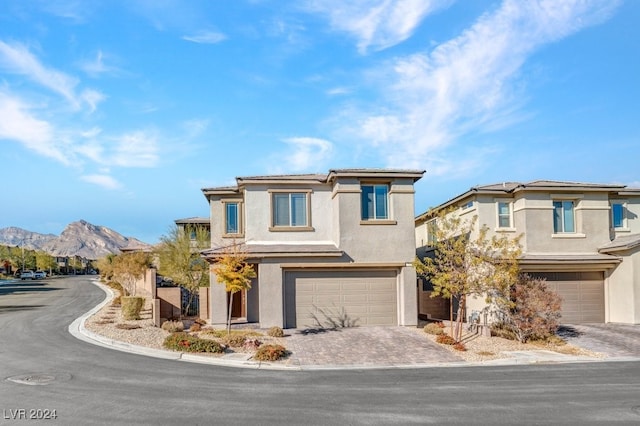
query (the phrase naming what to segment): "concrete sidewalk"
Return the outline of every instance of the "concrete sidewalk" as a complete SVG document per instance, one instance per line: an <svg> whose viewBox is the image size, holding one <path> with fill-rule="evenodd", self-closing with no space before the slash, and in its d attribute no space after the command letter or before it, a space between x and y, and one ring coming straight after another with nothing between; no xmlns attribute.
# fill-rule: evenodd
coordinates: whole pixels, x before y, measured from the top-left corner
<svg viewBox="0 0 640 426"><path fill-rule="evenodd" d="M477 362L468 362L422 336L417 331L401 327L358 327L303 334L294 330L288 330L287 347L292 353L287 359L277 362L263 362L251 360L249 355L240 353L227 354L220 356L190 354L150 348L113 340L87 330L84 325L86 320L112 301L113 292L95 280L94 283L108 294L103 302L73 322L69 327L69 332L77 338L86 342L108 348L151 357L222 366L259 369L282 370L316 370L414 368L448 367L494 365L548 364L582 362L597 362L603 360L591 357L568 355L546 350L520 351L503 352L508 358ZM607 358L607 360L640 360L638 357Z"/></svg>

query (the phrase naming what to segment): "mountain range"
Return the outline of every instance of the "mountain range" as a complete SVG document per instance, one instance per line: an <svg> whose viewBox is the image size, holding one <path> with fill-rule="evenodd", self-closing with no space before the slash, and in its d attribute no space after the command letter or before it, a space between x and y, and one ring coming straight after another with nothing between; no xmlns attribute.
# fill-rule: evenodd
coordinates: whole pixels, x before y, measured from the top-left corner
<svg viewBox="0 0 640 426"><path fill-rule="evenodd" d="M42 234L15 227L0 228L0 245L17 246L33 250L43 251L54 256L79 256L94 260L109 254L119 254L121 249L132 248L148 248L150 245L132 237L125 237L112 229L102 226L97 226L83 220L79 220L68 225L59 236L52 234Z"/></svg>

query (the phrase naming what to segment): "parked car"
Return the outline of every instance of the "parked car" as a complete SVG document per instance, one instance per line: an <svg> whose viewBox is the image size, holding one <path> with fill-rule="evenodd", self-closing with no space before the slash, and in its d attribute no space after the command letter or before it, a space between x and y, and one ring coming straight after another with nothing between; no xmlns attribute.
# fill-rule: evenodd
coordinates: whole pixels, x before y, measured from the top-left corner
<svg viewBox="0 0 640 426"><path fill-rule="evenodd" d="M46 278L47 275L46 272L42 271L35 271L34 275L34 279L42 279Z"/></svg>
<svg viewBox="0 0 640 426"><path fill-rule="evenodd" d="M20 277L21 280L30 279L34 280L35 278L36 280L35 273L32 271L26 270L28 271L25 271L21 272Z"/></svg>

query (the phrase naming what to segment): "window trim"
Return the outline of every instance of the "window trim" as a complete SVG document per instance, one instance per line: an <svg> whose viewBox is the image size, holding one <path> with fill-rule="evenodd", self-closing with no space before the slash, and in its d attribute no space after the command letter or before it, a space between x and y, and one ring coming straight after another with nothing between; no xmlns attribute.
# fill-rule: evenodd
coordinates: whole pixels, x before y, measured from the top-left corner
<svg viewBox="0 0 640 426"><path fill-rule="evenodd" d="M360 224L388 224L392 225L398 223L392 219L391 204L391 192L392 190L390 182L365 182L360 182ZM363 198L364 194L363 187L372 187L372 193L374 197L373 202L373 217L364 218L364 207ZM386 187L385 209L386 217L377 218L376 187Z"/></svg>
<svg viewBox="0 0 640 426"><path fill-rule="evenodd" d="M573 235L578 234L578 228L577 217L576 212L578 207L575 198L566 198L554 198L552 201L553 235ZM573 231L566 231L566 225L565 220L566 216L565 209L565 203L567 203L570 202L572 206L571 212L573 224ZM561 203L562 212L561 217L561 221L562 229L557 229L556 218L556 203Z"/></svg>
<svg viewBox="0 0 640 426"><path fill-rule="evenodd" d="M290 188L292 189L272 189L268 190L270 207L270 222L269 231L274 232L304 232L315 231L312 226L311 203L311 194L313 191L309 189ZM289 201L288 205L289 209L289 213L291 213L291 194L305 194L306 219L306 225L294 226L291 225L287 226L276 225L274 212L275 204L274 202L276 194L289 194ZM289 214L289 221L291 224L291 217Z"/></svg>
<svg viewBox="0 0 640 426"><path fill-rule="evenodd" d="M611 227L614 231L619 232L629 231L628 225L627 204L627 200L615 199L610 201L611 214L610 217L611 223ZM618 205L621 206L622 222L621 226L617 227L615 226L614 209L614 205Z"/></svg>
<svg viewBox="0 0 640 426"><path fill-rule="evenodd" d="M224 219L222 223L222 238L237 238L244 237L244 216L243 201L239 199L228 199L226 200L221 200L223 207L223 217ZM238 233L228 233L227 230L228 217L227 215L228 211L227 208L229 204L237 204L237 211Z"/></svg>
<svg viewBox="0 0 640 426"><path fill-rule="evenodd" d="M496 214L496 225L495 232L515 232L516 230L514 224L514 206L513 199L495 198ZM508 218L509 222L508 226L501 226L500 218L501 218L500 208L500 204L506 204L508 208Z"/></svg>

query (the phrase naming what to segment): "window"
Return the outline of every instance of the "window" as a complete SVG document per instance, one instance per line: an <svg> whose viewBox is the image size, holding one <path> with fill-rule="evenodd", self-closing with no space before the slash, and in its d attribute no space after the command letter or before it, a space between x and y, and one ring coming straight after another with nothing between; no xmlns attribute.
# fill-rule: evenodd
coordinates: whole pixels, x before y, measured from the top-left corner
<svg viewBox="0 0 640 426"><path fill-rule="evenodd" d="M618 203L612 203L611 207L612 213L612 223L614 228L625 228L625 208L624 203L616 202Z"/></svg>
<svg viewBox="0 0 640 426"><path fill-rule="evenodd" d="M554 219L554 233L575 233L574 202L574 201L565 201L553 201Z"/></svg>
<svg viewBox="0 0 640 426"><path fill-rule="evenodd" d="M512 228L511 217L511 203L507 202L497 202L498 218L498 228Z"/></svg>
<svg viewBox="0 0 640 426"><path fill-rule="evenodd" d="M272 193L272 215L274 227L308 227L308 210L307 193Z"/></svg>
<svg viewBox="0 0 640 426"><path fill-rule="evenodd" d="M362 185L361 190L361 216L362 220L384 220L389 219L388 204L388 185Z"/></svg>
<svg viewBox="0 0 640 426"><path fill-rule="evenodd" d="M435 219L428 221L426 226L427 228L427 242L429 246L434 246L437 242L437 226L436 219Z"/></svg>
<svg viewBox="0 0 640 426"><path fill-rule="evenodd" d="M225 204L225 234L240 234L240 224L239 203L235 202L229 202Z"/></svg>

